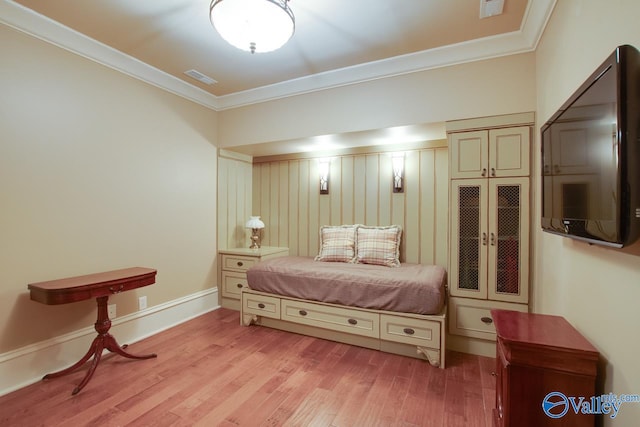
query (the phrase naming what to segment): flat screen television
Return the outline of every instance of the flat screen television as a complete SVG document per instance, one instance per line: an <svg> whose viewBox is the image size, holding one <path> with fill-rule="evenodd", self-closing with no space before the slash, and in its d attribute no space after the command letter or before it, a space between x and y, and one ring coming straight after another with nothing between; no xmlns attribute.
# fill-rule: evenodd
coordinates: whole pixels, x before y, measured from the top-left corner
<svg viewBox="0 0 640 427"><path fill-rule="evenodd" d="M618 47L591 75L541 128L542 152L542 209L541 224L544 231L593 243L619 248L633 243L638 237L640 226L640 55L633 46L625 45Z"/></svg>

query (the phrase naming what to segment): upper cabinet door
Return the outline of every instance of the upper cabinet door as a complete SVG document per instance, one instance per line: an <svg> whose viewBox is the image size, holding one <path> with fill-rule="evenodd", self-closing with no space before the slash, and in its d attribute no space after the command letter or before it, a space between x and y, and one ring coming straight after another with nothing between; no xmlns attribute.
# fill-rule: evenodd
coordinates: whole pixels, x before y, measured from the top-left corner
<svg viewBox="0 0 640 427"><path fill-rule="evenodd" d="M451 165L450 172L452 179L469 178L480 178L488 176L488 158L489 150L488 131L479 131L452 133L449 140Z"/></svg>
<svg viewBox="0 0 640 427"><path fill-rule="evenodd" d="M451 133L449 138L451 170L451 179L484 178L529 176L530 171L530 127L517 127L465 132Z"/></svg>
<svg viewBox="0 0 640 427"><path fill-rule="evenodd" d="M489 177L505 177L528 176L530 172L530 127L514 127L512 128L494 129L489 131L489 166L488 164Z"/></svg>

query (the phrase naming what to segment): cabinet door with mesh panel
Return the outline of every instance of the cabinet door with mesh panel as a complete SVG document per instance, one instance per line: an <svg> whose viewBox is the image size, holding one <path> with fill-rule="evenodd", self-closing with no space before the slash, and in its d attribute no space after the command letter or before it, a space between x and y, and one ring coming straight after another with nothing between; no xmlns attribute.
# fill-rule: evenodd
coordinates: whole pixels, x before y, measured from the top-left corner
<svg viewBox="0 0 640 427"><path fill-rule="evenodd" d="M519 302L526 303L528 299L529 241L529 217L525 208L529 203L529 182L528 178L489 179L489 200L488 291L488 299L511 302Z"/></svg>
<svg viewBox="0 0 640 427"><path fill-rule="evenodd" d="M487 226L488 222L487 212L488 200L488 179L472 179L470 180L453 180L451 189L452 205L451 252L449 277L451 295L487 299L487 256L488 234Z"/></svg>

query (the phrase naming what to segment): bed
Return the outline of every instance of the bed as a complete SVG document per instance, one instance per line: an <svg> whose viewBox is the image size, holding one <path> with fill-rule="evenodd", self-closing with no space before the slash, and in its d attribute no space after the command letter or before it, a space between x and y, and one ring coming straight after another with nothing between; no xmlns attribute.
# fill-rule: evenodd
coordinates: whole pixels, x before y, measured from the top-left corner
<svg viewBox="0 0 640 427"><path fill-rule="evenodd" d="M258 263L247 271L248 288L242 290L241 321L244 326L256 324L405 355L426 358L434 366L444 368L446 309L446 270L438 266L394 262L394 266L385 265L386 261L381 265L366 263L367 259L358 257L355 242L353 257L350 251L338 262L321 262L328 239L321 231L321 252L316 258L295 256L276 258Z"/></svg>

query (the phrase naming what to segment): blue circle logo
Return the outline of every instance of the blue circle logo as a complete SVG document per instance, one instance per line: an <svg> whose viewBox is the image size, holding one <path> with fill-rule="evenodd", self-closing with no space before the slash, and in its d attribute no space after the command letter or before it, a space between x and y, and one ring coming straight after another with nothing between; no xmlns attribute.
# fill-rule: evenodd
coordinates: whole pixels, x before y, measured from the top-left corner
<svg viewBox="0 0 640 427"><path fill-rule="evenodd" d="M544 398L542 402L542 408L545 413L548 417L556 419L564 416L568 412L569 408L569 402L567 396L560 392L549 392Z"/></svg>

